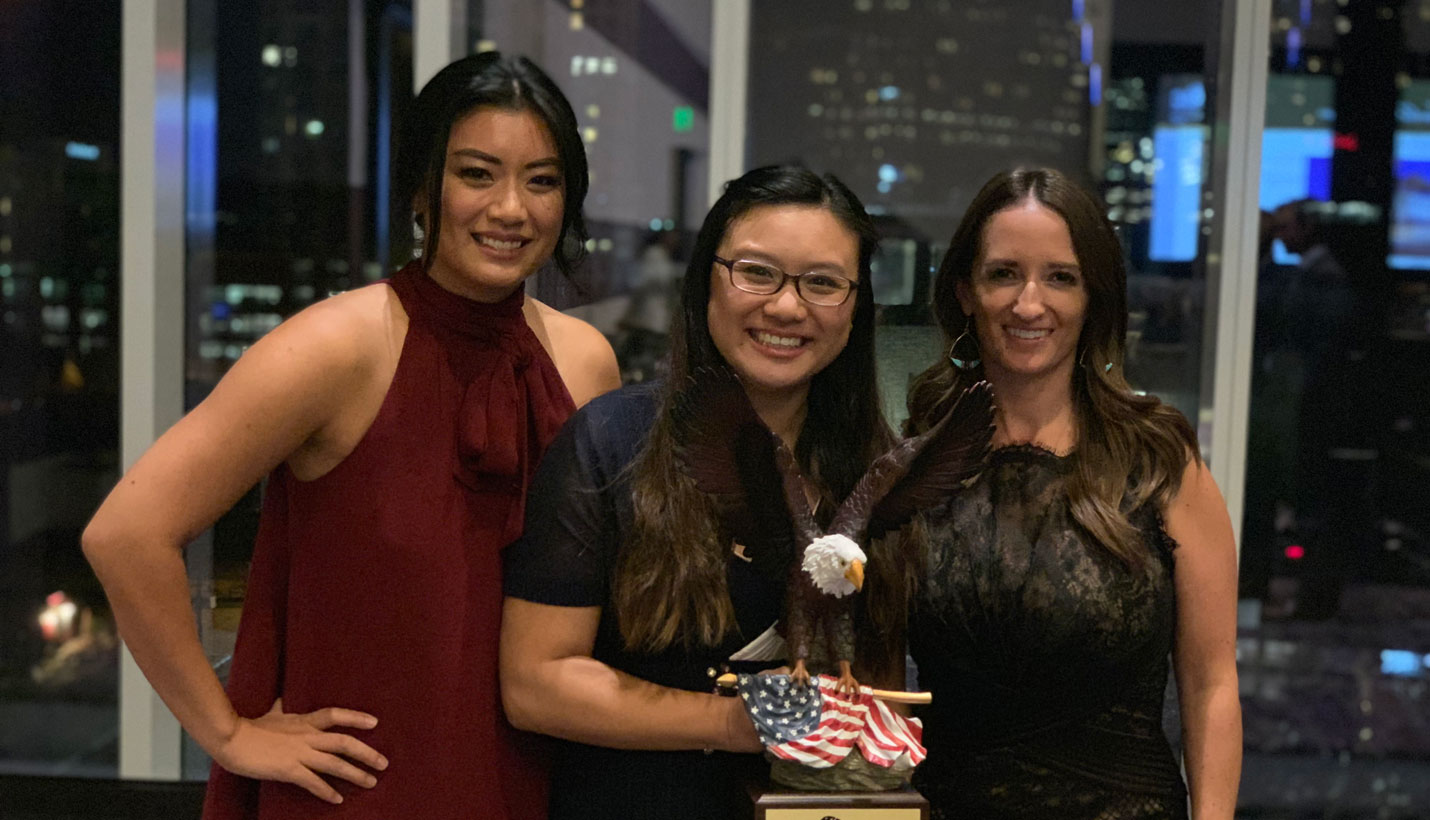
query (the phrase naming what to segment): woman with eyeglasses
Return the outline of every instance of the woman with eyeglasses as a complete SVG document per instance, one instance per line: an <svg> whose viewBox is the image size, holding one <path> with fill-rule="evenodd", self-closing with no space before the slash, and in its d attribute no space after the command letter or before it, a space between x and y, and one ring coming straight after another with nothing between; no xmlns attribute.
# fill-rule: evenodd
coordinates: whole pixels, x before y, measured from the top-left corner
<svg viewBox="0 0 1430 820"><path fill-rule="evenodd" d="M673 330L669 380L663 385L636 385L599 399L573 417L544 459L535 482L526 533L508 552L501 660L503 699L513 724L564 739L553 773L552 818L730 818L750 812L743 784L766 770L760 744L739 699L711 695L715 670L758 671L776 662L744 667L729 658L773 625L782 612L785 573L723 533L711 503L676 466L672 415L678 391L702 368L727 365L739 376L756 414L792 449L827 510L843 498L892 436L881 414L874 373L874 308L869 273L877 234L857 198L835 178L792 167L766 167L730 182L701 227L684 283L682 306Z"/></svg>

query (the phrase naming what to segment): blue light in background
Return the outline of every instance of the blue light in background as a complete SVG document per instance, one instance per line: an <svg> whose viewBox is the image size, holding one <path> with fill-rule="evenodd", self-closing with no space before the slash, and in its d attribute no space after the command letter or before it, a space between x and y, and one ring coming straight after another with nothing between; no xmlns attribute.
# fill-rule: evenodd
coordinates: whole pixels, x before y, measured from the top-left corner
<svg viewBox="0 0 1430 820"><path fill-rule="evenodd" d="M1102 70L1099 63L1093 62L1089 67L1089 100L1091 105L1096 106L1100 105L1102 100Z"/></svg>
<svg viewBox="0 0 1430 820"><path fill-rule="evenodd" d="M1273 161L1262 161L1259 190L1259 208L1269 211L1286 203L1304 199L1328 200L1330 192L1330 163L1333 152L1331 128L1279 128L1267 127L1263 133L1263 157Z"/></svg>
<svg viewBox="0 0 1430 820"><path fill-rule="evenodd" d="M885 85L879 91L879 96L881 100L888 101L898 99L901 93L899 87L892 85Z"/></svg>
<svg viewBox="0 0 1430 820"><path fill-rule="evenodd" d="M1153 182L1153 203L1148 258L1154 261L1190 261L1196 257L1200 222L1203 156L1204 150L1204 129L1199 125L1158 126L1154 132L1155 172Z"/></svg>
<svg viewBox="0 0 1430 820"><path fill-rule="evenodd" d="M1305 199L1325 201L1330 199L1330 178L1333 134L1330 128L1268 128L1263 131L1261 171L1259 189L1259 208L1264 211L1272 211L1284 204ZM1289 253L1278 239L1273 245L1273 259L1277 264L1293 265L1299 262L1299 256Z"/></svg>
<svg viewBox="0 0 1430 820"><path fill-rule="evenodd" d="M1408 677L1418 677L1422 666L1421 657L1418 653L1405 650L1395 650L1387 649L1380 652L1381 665L1381 673L1385 675Z"/></svg>
<svg viewBox="0 0 1430 820"><path fill-rule="evenodd" d="M1205 119L1205 111L1207 99L1205 85L1201 80L1174 86L1168 91L1164 123L1175 125L1202 123Z"/></svg>
<svg viewBox="0 0 1430 820"><path fill-rule="evenodd" d="M1091 63L1093 59L1093 28L1091 24L1084 21L1081 25L1081 62L1085 65Z"/></svg>
<svg viewBox="0 0 1430 820"><path fill-rule="evenodd" d="M66 142L64 150L67 157L80 160L89 161L96 161L100 155L100 150L98 146L74 141Z"/></svg>
<svg viewBox="0 0 1430 820"><path fill-rule="evenodd" d="M1072 18L1074 22L1081 22L1085 16L1085 0L1072 0Z"/></svg>
<svg viewBox="0 0 1430 820"><path fill-rule="evenodd" d="M880 166L878 173L881 182L891 183L897 181L899 177L898 169L894 165L886 163Z"/></svg>
<svg viewBox="0 0 1430 820"><path fill-rule="evenodd" d="M1430 132L1400 130L1394 137L1393 164L1395 183L1391 214L1391 252L1388 258L1390 268L1405 270L1430 270ZM1421 110L1403 100L1398 108L1398 118L1405 123L1405 114Z"/></svg>
<svg viewBox="0 0 1430 820"><path fill-rule="evenodd" d="M1287 32L1287 55L1286 62L1288 68L1294 68L1298 66L1300 62L1300 52L1302 44L1301 29L1294 27Z"/></svg>
<svg viewBox="0 0 1430 820"><path fill-rule="evenodd" d="M213 233L216 223L217 109L215 93L211 86L199 92L191 87L188 102L188 123L186 189L186 212L189 229Z"/></svg>

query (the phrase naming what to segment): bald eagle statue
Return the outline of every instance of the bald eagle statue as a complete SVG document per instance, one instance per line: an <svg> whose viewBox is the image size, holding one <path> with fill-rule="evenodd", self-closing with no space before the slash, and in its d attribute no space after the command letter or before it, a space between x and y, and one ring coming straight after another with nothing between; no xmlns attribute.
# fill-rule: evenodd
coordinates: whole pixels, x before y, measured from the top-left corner
<svg viewBox="0 0 1430 820"><path fill-rule="evenodd" d="M684 473L713 499L727 534L750 551L747 558L768 573L784 572L786 601L781 626L795 683L809 684L811 658L825 657L838 666L839 690L852 693L859 688L850 666L854 656L854 595L863 587L865 567L870 560L860 541L872 541L904 526L918 510L935 505L976 476L984 463L993 429L992 390L982 381L959 395L939 422L921 435L905 439L874 460L832 516L827 532L817 525L806 483L793 452L756 415L737 376L727 368L697 369L675 401L675 455ZM822 655L811 654L817 640L824 646Z"/></svg>

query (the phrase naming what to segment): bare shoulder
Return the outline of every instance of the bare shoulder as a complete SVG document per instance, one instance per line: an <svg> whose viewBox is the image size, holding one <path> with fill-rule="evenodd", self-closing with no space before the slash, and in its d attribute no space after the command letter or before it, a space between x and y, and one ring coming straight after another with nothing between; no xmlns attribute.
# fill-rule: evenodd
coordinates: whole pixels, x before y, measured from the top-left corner
<svg viewBox="0 0 1430 820"><path fill-rule="evenodd" d="M277 412L293 409L323 427L339 416L394 364L406 329L406 318L395 296L386 285L375 285L336 295L301 310L255 342L232 367L201 407L231 404L238 408L259 397Z"/></svg>
<svg viewBox="0 0 1430 820"><path fill-rule="evenodd" d="M301 311L258 340L238 359L204 400L162 435L129 472L102 507L106 527L157 528L177 545L186 542L207 527L277 464L287 462L301 479L315 478L345 457L370 421L390 377L392 349L399 349L407 322L384 284L332 297Z"/></svg>
<svg viewBox="0 0 1430 820"><path fill-rule="evenodd" d="M1184 468L1179 489L1164 513L1167 531L1182 547L1224 549L1235 552L1229 513L1222 495L1207 465L1198 458L1190 457Z"/></svg>
<svg viewBox="0 0 1430 820"><path fill-rule="evenodd" d="M551 357L577 406L581 406L595 397L620 386L619 368L613 351L608 341L596 328L582 320L566 315L535 299L529 298L527 318Z"/></svg>
<svg viewBox="0 0 1430 820"><path fill-rule="evenodd" d="M406 315L392 289L384 284L374 284L331 296L304 309L284 322L269 335L290 344L299 343L312 349L314 354L330 359L330 363L355 365L370 364L384 359L396 344L399 348L406 331Z"/></svg>
<svg viewBox="0 0 1430 820"><path fill-rule="evenodd" d="M1179 488L1173 506L1201 507L1209 504L1218 507L1224 508L1225 504L1220 491L1206 463L1199 458L1189 456L1183 470Z"/></svg>

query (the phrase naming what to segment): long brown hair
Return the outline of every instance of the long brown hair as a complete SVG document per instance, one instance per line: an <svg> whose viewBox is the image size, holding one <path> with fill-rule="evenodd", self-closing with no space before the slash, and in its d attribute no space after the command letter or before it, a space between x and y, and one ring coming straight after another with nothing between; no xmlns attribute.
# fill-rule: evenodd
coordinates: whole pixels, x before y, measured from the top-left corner
<svg viewBox="0 0 1430 820"><path fill-rule="evenodd" d="M1135 393L1125 379L1123 363L1127 325L1126 270L1121 245L1101 206L1091 195L1056 170L1036 168L1002 172L991 179L973 199L955 233L935 279L934 309L949 348L963 332L976 333L975 327L963 313L955 294L959 281L970 287L972 272L981 253L984 228L993 215L1031 199L1058 214L1066 223L1088 293L1087 312L1078 342L1073 380L1077 440L1067 487L1073 516L1098 542L1129 566L1140 566L1148 553L1127 515L1151 501L1164 508L1177 493L1188 458L1199 459L1196 435L1183 415L1154 397ZM908 400L908 432L920 432L940 418L949 401L967 386L985 377L981 366L961 371L946 356L915 378Z"/></svg>
<svg viewBox="0 0 1430 820"><path fill-rule="evenodd" d="M707 312L715 254L730 224L755 207L776 205L811 206L825 208L859 239L859 272L852 326L845 349L810 383L807 415L794 451L802 469L829 503L846 497L872 460L892 443L893 435L883 417L875 379L874 313L870 266L878 235L858 198L835 177L792 166L771 166L753 170L730 182L701 225L683 284L682 307L674 322L668 379L660 411L643 449L631 466L635 521L632 537L621 548L614 575L612 603L627 648L656 652L675 643L718 645L737 623L726 583L730 544L710 501L675 465L672 408L676 393L697 368L725 365L708 331ZM893 581L877 577L872 561L868 586L871 595L882 595ZM887 561L891 570L904 562Z"/></svg>

